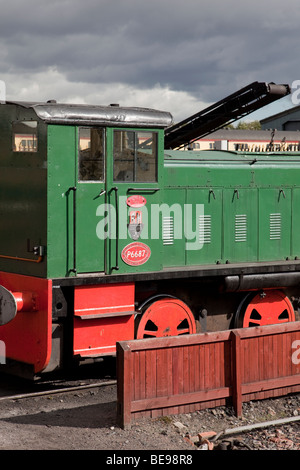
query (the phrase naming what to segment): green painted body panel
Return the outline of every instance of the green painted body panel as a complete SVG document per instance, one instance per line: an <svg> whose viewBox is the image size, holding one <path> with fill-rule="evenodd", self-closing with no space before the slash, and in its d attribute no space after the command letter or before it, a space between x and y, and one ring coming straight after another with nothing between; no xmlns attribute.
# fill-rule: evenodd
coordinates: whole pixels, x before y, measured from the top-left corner
<svg viewBox="0 0 300 470"><path fill-rule="evenodd" d="M14 105L0 106L0 230L0 255L32 260L37 259L32 250L34 246L46 246L47 242L46 224L47 210L47 201L46 197L47 187L47 179L46 126L40 122L39 131L39 144L37 152L13 152L12 122L25 120L35 120L37 116L30 110L17 110ZM6 271L33 276L46 276L46 263L35 263L14 259L7 259L0 257L0 271Z"/></svg>
<svg viewBox="0 0 300 470"><path fill-rule="evenodd" d="M185 225L186 229L186 234L188 238L186 241L186 265L198 265L218 262L221 258L222 240L222 192L218 189L211 190L207 188L189 188L187 191L187 207L190 207L192 218L187 212ZM192 228L186 227L188 223Z"/></svg>
<svg viewBox="0 0 300 470"><path fill-rule="evenodd" d="M281 189L265 188L259 189L259 260L285 259L291 257L291 231L292 227L291 206L291 202L292 190L288 188Z"/></svg>
<svg viewBox="0 0 300 470"><path fill-rule="evenodd" d="M203 152L197 153L172 151L166 152L164 181L167 191L174 194L174 199L169 202L175 204L179 189L186 188L185 204L204 204L203 229L204 243L195 251L191 250L186 252L186 266L195 264L238 263L277 261L300 257L300 155L295 153L253 154L243 154L227 152ZM171 255L171 248L164 246L164 259L169 259L168 249ZM193 220L194 228L199 221Z"/></svg>
<svg viewBox="0 0 300 470"><path fill-rule="evenodd" d="M74 228L73 213L73 193L68 189L74 186L75 180L75 173L74 156L77 148L75 127L70 126L48 125L48 168L47 203L48 207L47 214L47 278L70 276L74 265L73 248L73 232Z"/></svg>
<svg viewBox="0 0 300 470"><path fill-rule="evenodd" d="M105 240L96 236L97 222L97 217L96 215L99 204L99 194L104 188L104 184L100 182L98 183L85 183L81 182L77 184L77 189L75 194L76 202L76 267L78 273L97 272L103 272L105 268L104 263Z"/></svg>
<svg viewBox="0 0 300 470"><path fill-rule="evenodd" d="M293 188L292 193L292 213L293 215L291 223L291 258L293 259L300 256L300 188Z"/></svg>
<svg viewBox="0 0 300 470"><path fill-rule="evenodd" d="M185 244L185 240L183 236L183 209L186 198L186 192L185 188L176 189L172 188L164 189L163 198L164 205L161 205L162 213L162 222L163 256L163 267L185 266L186 261Z"/></svg>
<svg viewBox="0 0 300 470"><path fill-rule="evenodd" d="M223 215L224 237L224 248L223 259L233 262L237 262L241 260L253 261L257 261L258 257L258 241L257 237L258 229L258 190L254 188L244 188L234 189L223 189Z"/></svg>

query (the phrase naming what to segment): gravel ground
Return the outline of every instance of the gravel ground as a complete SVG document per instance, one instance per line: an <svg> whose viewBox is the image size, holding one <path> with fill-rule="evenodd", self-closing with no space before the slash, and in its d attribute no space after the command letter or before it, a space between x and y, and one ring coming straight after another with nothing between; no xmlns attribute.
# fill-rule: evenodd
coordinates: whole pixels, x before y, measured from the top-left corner
<svg viewBox="0 0 300 470"><path fill-rule="evenodd" d="M243 403L243 418L237 419L234 415L231 408L223 407L191 413L152 419L145 419L133 424L130 429L123 430L116 425L116 385L110 385L81 391L8 401L0 399L0 450L89 450L124 451L165 451L188 452L203 450L300 450L300 420L283 425L278 425L237 434L219 434L223 431L241 426L248 426L265 421L271 421L289 417L296 419L300 418L300 394L279 398L247 403Z"/></svg>

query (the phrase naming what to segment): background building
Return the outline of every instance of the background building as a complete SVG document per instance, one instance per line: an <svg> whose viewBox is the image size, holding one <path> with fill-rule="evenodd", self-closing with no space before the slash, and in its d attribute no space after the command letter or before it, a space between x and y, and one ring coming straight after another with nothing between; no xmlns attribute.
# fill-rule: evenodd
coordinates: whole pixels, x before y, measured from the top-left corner
<svg viewBox="0 0 300 470"><path fill-rule="evenodd" d="M300 131L288 131L271 128L267 130L249 130L227 129L221 129L212 133L207 136L192 143L189 147L185 147L185 151L189 148L195 150L213 150L211 149L234 151L253 151L262 152L270 150L281 151L296 151L300 150ZM300 118L300 109L299 111L299 120Z"/></svg>
<svg viewBox="0 0 300 470"><path fill-rule="evenodd" d="M288 131L300 131L300 106L295 106L295 107L269 117L264 119L260 121L262 129L270 129L270 128L279 130Z"/></svg>

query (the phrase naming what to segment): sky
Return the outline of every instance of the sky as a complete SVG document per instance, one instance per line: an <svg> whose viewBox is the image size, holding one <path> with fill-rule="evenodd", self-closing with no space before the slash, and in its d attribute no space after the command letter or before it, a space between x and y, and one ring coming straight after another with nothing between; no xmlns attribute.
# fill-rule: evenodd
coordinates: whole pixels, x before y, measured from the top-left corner
<svg viewBox="0 0 300 470"><path fill-rule="evenodd" d="M298 44L300 39L300 0L250 0L183 0L0 0L0 80L5 82L7 100L40 101L55 99L59 102L106 105L117 102L122 106L137 106L153 108L171 112L176 123L255 81L293 84L300 79ZM296 105L289 96L250 115L247 120L261 119L290 108Z"/></svg>

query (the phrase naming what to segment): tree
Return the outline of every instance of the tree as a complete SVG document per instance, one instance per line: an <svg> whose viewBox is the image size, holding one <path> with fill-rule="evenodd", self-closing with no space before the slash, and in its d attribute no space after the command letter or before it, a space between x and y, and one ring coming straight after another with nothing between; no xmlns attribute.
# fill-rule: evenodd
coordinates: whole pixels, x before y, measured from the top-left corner
<svg viewBox="0 0 300 470"><path fill-rule="evenodd" d="M248 130L261 130L261 126L260 121L256 120L254 121L248 121L250 122L245 121L241 121L235 126L231 124L230 124L225 128L229 129Z"/></svg>

